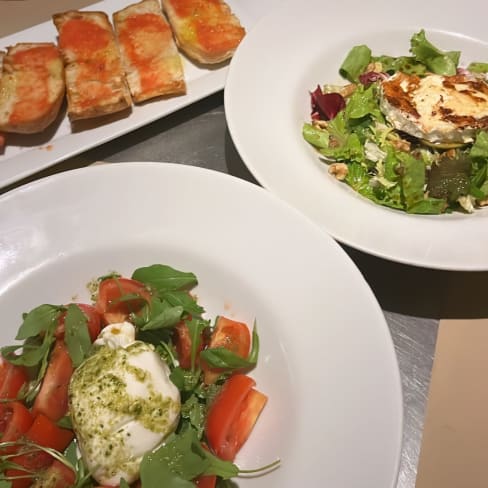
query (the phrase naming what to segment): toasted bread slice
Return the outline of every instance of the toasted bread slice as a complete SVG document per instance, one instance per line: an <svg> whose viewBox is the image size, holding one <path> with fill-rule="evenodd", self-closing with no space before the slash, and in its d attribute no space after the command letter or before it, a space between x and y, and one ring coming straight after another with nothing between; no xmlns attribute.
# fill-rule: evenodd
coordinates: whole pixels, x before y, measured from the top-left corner
<svg viewBox="0 0 488 488"><path fill-rule="evenodd" d="M171 28L163 14L158 0L142 0L141 2L131 5L113 14L115 30L122 58L122 63L126 74L126 78L134 101L139 102L155 97L165 95L183 94L186 90L182 61L174 40Z"/></svg>
<svg viewBox="0 0 488 488"><path fill-rule="evenodd" d="M68 115L71 120L75 120L96 117L120 111L130 107L132 102L122 67L120 56L113 29L108 17L104 12L91 11L69 11L53 15L53 20L59 34L59 45L64 59L68 106Z"/></svg>
<svg viewBox="0 0 488 488"><path fill-rule="evenodd" d="M231 57L245 34L245 30L241 25L239 20L231 11L230 7L223 0L162 0L163 8L173 29L178 46L191 58L203 64L212 64L224 61Z"/></svg>
<svg viewBox="0 0 488 488"><path fill-rule="evenodd" d="M7 53L3 56L2 69L2 75L0 79L0 131L20 133L34 133L41 132L55 120L64 98L65 88L62 59L59 51L54 43L20 43L8 48Z"/></svg>

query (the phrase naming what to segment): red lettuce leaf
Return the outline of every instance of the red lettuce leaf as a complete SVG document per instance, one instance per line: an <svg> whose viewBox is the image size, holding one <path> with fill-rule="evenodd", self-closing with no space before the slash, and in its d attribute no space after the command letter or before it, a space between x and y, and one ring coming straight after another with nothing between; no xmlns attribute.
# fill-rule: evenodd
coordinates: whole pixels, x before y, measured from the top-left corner
<svg viewBox="0 0 488 488"><path fill-rule="evenodd" d="M346 105L344 97L338 93L328 93L324 94L318 85L314 91L310 93L311 97L312 117L313 120L321 119L324 120L332 120L340 111L344 109Z"/></svg>

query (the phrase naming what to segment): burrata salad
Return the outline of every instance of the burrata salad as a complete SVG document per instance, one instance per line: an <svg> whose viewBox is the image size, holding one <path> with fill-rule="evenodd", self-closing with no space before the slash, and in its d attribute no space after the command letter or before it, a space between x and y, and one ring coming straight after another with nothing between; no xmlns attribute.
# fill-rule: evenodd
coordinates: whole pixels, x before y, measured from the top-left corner
<svg viewBox="0 0 488 488"><path fill-rule="evenodd" d="M303 125L302 133L305 140L313 146L327 165L329 173L368 199L381 205L415 214L438 214L456 211L469 213L488 205L488 63L472 62L464 68L459 65L461 51L444 51L427 40L426 31L422 30L412 36L410 42L410 55L397 57L386 55L373 55L368 45L357 45L350 50L339 69L339 74L348 82L343 85L319 85L311 91L311 120Z"/></svg>
<svg viewBox="0 0 488 488"><path fill-rule="evenodd" d="M0 349L0 488L126 487L171 488L228 486L226 481L242 473L262 473L277 466L277 462L243 472L233 461L250 434L267 401L267 396L255 388L256 383L249 374L258 361L259 339L256 327L221 315L210 321L204 318L205 312L191 292L198 280L193 273L180 271L166 265L157 264L136 269L130 278L113 273L91 282L92 303L41 304L23 315L15 344Z"/></svg>

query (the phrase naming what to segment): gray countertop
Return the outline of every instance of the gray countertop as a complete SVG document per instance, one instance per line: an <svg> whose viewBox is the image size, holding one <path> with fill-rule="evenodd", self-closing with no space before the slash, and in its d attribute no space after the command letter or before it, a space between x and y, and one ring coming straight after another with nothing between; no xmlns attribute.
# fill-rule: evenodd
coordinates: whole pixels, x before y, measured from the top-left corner
<svg viewBox="0 0 488 488"><path fill-rule="evenodd" d="M383 310L392 335L402 376L404 400L404 439L402 459L397 488L414 488L425 410L438 327L440 318L467 318L488 317L488 305L483 295L483 289L488 273L471 273L430 270L387 261L350 248L343 247L363 274L376 296ZM226 125L222 91L186 108L122 137L73 158L6 188L2 192L32 180L54 173L88 165L97 161L117 162L134 161L166 161L215 169L257 183L240 158L233 144Z"/></svg>

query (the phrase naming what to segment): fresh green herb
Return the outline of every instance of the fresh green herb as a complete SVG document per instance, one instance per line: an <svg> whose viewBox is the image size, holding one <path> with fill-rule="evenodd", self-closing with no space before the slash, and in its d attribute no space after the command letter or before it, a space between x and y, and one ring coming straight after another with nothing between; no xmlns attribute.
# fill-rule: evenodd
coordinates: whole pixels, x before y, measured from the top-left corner
<svg viewBox="0 0 488 488"><path fill-rule="evenodd" d="M65 328L65 341L74 367L78 367L89 355L92 347L91 339L89 333L87 324L88 320L86 316L78 306L74 304L68 305L66 315L64 320Z"/></svg>

